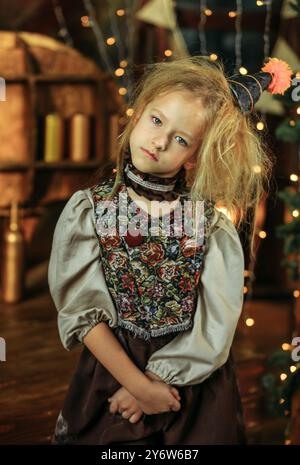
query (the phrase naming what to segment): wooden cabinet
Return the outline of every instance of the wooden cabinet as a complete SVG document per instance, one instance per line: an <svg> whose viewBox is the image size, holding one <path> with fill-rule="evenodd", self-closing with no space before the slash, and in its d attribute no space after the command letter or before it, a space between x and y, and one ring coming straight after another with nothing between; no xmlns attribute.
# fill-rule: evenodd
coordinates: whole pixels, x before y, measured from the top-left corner
<svg viewBox="0 0 300 465"><path fill-rule="evenodd" d="M8 207L13 199L17 199L21 205L30 207L42 204L55 200L62 200L68 198L73 192L87 181L91 173L97 169L106 159L111 157L109 134L112 129L109 122L116 124L116 112L110 115L106 103L108 96L105 92L105 76L91 76L81 77L28 75L23 77L5 78L7 101L2 103L1 114L1 120L2 131L5 135L3 144L0 150L0 183L2 194L0 201L1 213ZM71 160L69 155L70 145L70 120L75 113L83 113L90 119L90 153L87 161L75 162ZM53 112L57 113L62 117L64 133L64 150L60 161L54 162L47 162L44 158L45 132L45 116ZM7 106L9 116L8 121L3 121ZM17 109L12 112L12 105Z"/></svg>
<svg viewBox="0 0 300 465"><path fill-rule="evenodd" d="M6 82L6 101L0 102L0 216L6 216L12 200L17 200L23 208L29 209L55 201L66 200L73 192L86 185L92 175L107 159L114 159L115 141L118 130L119 115L124 112L125 104L114 81L91 61L75 50L47 37L36 34L0 32L0 75ZM89 138L90 152L83 161L72 161L70 154L70 125L72 117L79 113L85 115L90 124ZM55 162L45 161L45 122L46 116L53 113L58 114L62 121L64 140L62 156ZM18 60L15 64L10 58L17 55Z"/></svg>

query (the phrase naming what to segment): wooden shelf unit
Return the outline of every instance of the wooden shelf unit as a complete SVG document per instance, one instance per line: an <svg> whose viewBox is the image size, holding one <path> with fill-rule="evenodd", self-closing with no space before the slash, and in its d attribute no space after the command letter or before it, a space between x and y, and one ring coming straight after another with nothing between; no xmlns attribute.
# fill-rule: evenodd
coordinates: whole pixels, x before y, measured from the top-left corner
<svg viewBox="0 0 300 465"><path fill-rule="evenodd" d="M111 78L107 75L99 72L99 75L74 76L70 75L47 75L31 74L16 76L2 76L6 82L7 88L12 84L24 84L26 95L28 138L28 160L12 162L0 160L0 177L4 174L10 176L19 175L26 178L25 183L31 183L31 195L20 205L31 210L39 205L39 191L41 184L40 177L42 176L43 182L50 185L53 180L53 176L68 176L68 183L71 184L70 177L74 176L74 190L78 189L78 177L83 171L83 179L89 172L91 176L111 154L109 137L110 125L110 116L115 117L121 110L109 99L114 100L108 90L108 82ZM44 162L43 157L42 124L46 114L54 112L61 113L55 108L55 104L51 99L51 91L61 85L81 86L85 85L89 86L91 91L84 89L85 93L88 97L89 106L92 107L92 113L89 113L93 127L91 132L93 137L91 144L92 153L88 161L78 162L67 159L68 151L67 146L65 156L61 161L51 162ZM1 206L0 207L0 218L9 209L9 205ZM73 192L69 192L65 196L66 200ZM75 106L78 102L78 93L76 97ZM78 92L83 88L78 87ZM67 121L67 116L62 115Z"/></svg>

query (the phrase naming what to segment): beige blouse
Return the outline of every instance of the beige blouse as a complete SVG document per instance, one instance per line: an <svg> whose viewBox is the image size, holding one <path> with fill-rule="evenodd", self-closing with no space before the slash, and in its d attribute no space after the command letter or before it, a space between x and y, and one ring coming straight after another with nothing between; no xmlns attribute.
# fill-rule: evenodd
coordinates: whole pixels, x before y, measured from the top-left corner
<svg viewBox="0 0 300 465"><path fill-rule="evenodd" d="M204 265L198 289L197 306L192 329L179 333L173 340L151 355L146 368L161 377L166 383L180 386L197 384L203 381L226 362L243 305L244 265L244 255L238 234L232 222L222 213L216 210L204 260ZM106 321L109 326L113 328L118 324L117 312L106 284L100 257L99 244L95 230L94 207L90 189L77 191L67 203L60 216L55 229L49 266L48 277L50 292L58 312L58 329L63 346L69 350L82 341L86 334L101 321Z"/></svg>

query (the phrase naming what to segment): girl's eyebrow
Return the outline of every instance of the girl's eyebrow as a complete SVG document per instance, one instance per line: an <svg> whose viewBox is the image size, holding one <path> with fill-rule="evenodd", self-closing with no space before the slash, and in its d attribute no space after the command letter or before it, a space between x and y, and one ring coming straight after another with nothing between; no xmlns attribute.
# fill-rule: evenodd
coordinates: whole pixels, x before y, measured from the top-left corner
<svg viewBox="0 0 300 465"><path fill-rule="evenodd" d="M159 113L166 121L168 120L164 114L160 110L156 108L152 108L152 111L155 111ZM186 135L188 137L193 140L193 139L192 135L184 131L180 130L178 131L181 132L181 133Z"/></svg>

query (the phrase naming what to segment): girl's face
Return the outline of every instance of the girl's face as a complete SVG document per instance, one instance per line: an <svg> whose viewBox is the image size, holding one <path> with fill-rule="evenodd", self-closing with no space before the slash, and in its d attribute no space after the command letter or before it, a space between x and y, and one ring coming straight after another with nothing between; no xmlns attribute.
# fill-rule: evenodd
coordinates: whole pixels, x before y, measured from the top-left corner
<svg viewBox="0 0 300 465"><path fill-rule="evenodd" d="M197 153L200 146L203 127L203 116L204 110L200 98L196 98L191 92L184 91L175 91L156 98L147 105L137 121L130 135L130 147L132 163L138 169L143 172L165 178L174 176L183 166L187 169L191 169L195 165Z"/></svg>

